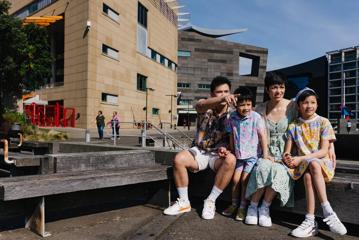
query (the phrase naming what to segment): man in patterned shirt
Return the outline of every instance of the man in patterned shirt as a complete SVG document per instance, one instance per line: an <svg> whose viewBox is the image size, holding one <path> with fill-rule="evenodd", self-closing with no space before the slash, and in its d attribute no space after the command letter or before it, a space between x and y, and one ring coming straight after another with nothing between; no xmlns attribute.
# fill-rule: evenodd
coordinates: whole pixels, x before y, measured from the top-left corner
<svg viewBox="0 0 359 240"><path fill-rule="evenodd" d="M230 105L236 105L236 96L230 93L231 83L227 78L218 76L212 80L210 89L211 91L211 97L207 99L200 99L196 105L196 110L198 114L197 125L197 131L193 148L179 152L175 157L173 163L174 178L179 197L173 205L164 210L164 214L169 215L175 215L191 211L191 206L188 197L188 170L195 172L201 171L207 168L211 168L216 174L214 185L210 194L204 202L202 214L202 218L207 219L213 219L215 214L215 201L230 181L234 171L236 160L235 156L228 151L221 151L223 147L227 147L228 143L228 135L225 131L224 121L229 115Z"/></svg>

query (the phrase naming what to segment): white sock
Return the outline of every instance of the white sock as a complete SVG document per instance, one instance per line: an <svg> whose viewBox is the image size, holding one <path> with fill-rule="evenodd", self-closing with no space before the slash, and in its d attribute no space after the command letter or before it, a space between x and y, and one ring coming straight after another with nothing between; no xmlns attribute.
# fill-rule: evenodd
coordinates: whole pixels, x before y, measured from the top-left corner
<svg viewBox="0 0 359 240"><path fill-rule="evenodd" d="M238 207L238 205L239 199L235 198L232 198L232 205Z"/></svg>
<svg viewBox="0 0 359 240"><path fill-rule="evenodd" d="M224 190L221 190L217 187L215 186L214 185L210 194L207 199L211 200L211 201L215 202L216 200L223 191Z"/></svg>
<svg viewBox="0 0 359 240"><path fill-rule="evenodd" d="M324 218L328 217L330 215L334 212L329 202L328 201L321 203L321 204L323 211Z"/></svg>
<svg viewBox="0 0 359 240"><path fill-rule="evenodd" d="M178 187L177 189L179 196L180 199L185 201L189 201L188 194L188 187Z"/></svg>
<svg viewBox="0 0 359 240"><path fill-rule="evenodd" d="M255 202L251 201L250 204L251 207L256 209L258 206L258 202Z"/></svg>
<svg viewBox="0 0 359 240"><path fill-rule="evenodd" d="M307 213L305 216L305 220L306 219L312 222L313 224L315 220L315 216L312 214Z"/></svg>
<svg viewBox="0 0 359 240"><path fill-rule="evenodd" d="M246 209L247 205L247 201L243 200L245 201L241 201L240 206L241 209Z"/></svg>
<svg viewBox="0 0 359 240"><path fill-rule="evenodd" d="M263 199L262 204L261 206L265 208L269 208L271 204L271 202L269 202L269 203L264 200Z"/></svg>

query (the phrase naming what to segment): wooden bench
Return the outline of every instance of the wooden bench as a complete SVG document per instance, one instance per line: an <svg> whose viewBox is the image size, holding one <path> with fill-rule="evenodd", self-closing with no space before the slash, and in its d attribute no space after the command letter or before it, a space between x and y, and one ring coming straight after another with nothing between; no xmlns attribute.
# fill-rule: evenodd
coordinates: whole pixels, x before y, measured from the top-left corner
<svg viewBox="0 0 359 240"><path fill-rule="evenodd" d="M52 195L82 191L92 190L136 184L168 180L168 166L161 165L154 162L154 154L148 151L129 151L116 154L113 152L104 152L104 155L100 161L100 153L93 154L93 157L88 157L91 153L73 154L60 154L52 155L52 158L43 160L52 162L47 169L46 174L0 178L0 200L4 201L8 201L24 199L29 202L37 204L25 204L25 227L44 237L51 235L45 231L45 197Z"/></svg>

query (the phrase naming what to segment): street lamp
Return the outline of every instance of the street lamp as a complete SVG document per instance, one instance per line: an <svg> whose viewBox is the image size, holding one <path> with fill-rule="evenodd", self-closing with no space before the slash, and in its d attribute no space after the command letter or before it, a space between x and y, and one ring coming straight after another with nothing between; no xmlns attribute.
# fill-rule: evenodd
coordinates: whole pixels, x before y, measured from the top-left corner
<svg viewBox="0 0 359 240"><path fill-rule="evenodd" d="M170 115L170 128L172 128L173 124L172 125L173 120L172 122L173 118L172 113L173 99L173 98L177 97L177 94L169 94L164 96L169 96L171 99Z"/></svg>
<svg viewBox="0 0 359 240"><path fill-rule="evenodd" d="M146 94L145 111L146 111L145 114L145 122L142 137L142 147L145 147L146 146L147 130L148 114L148 91L154 91L155 89L147 87L146 88Z"/></svg>

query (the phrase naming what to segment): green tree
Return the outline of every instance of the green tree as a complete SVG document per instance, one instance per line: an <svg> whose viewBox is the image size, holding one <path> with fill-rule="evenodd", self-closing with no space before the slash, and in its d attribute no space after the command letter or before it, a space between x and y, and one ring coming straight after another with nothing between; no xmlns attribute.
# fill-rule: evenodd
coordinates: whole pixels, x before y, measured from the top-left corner
<svg viewBox="0 0 359 240"><path fill-rule="evenodd" d="M46 28L42 28L32 24L23 26L22 21L8 14L10 7L10 3L6 0L0 0L0 87L0 119L5 108L13 109L17 100L22 94L36 89L43 85L45 80L51 76L51 65L52 59L50 53L50 48L48 40L48 34Z"/></svg>

